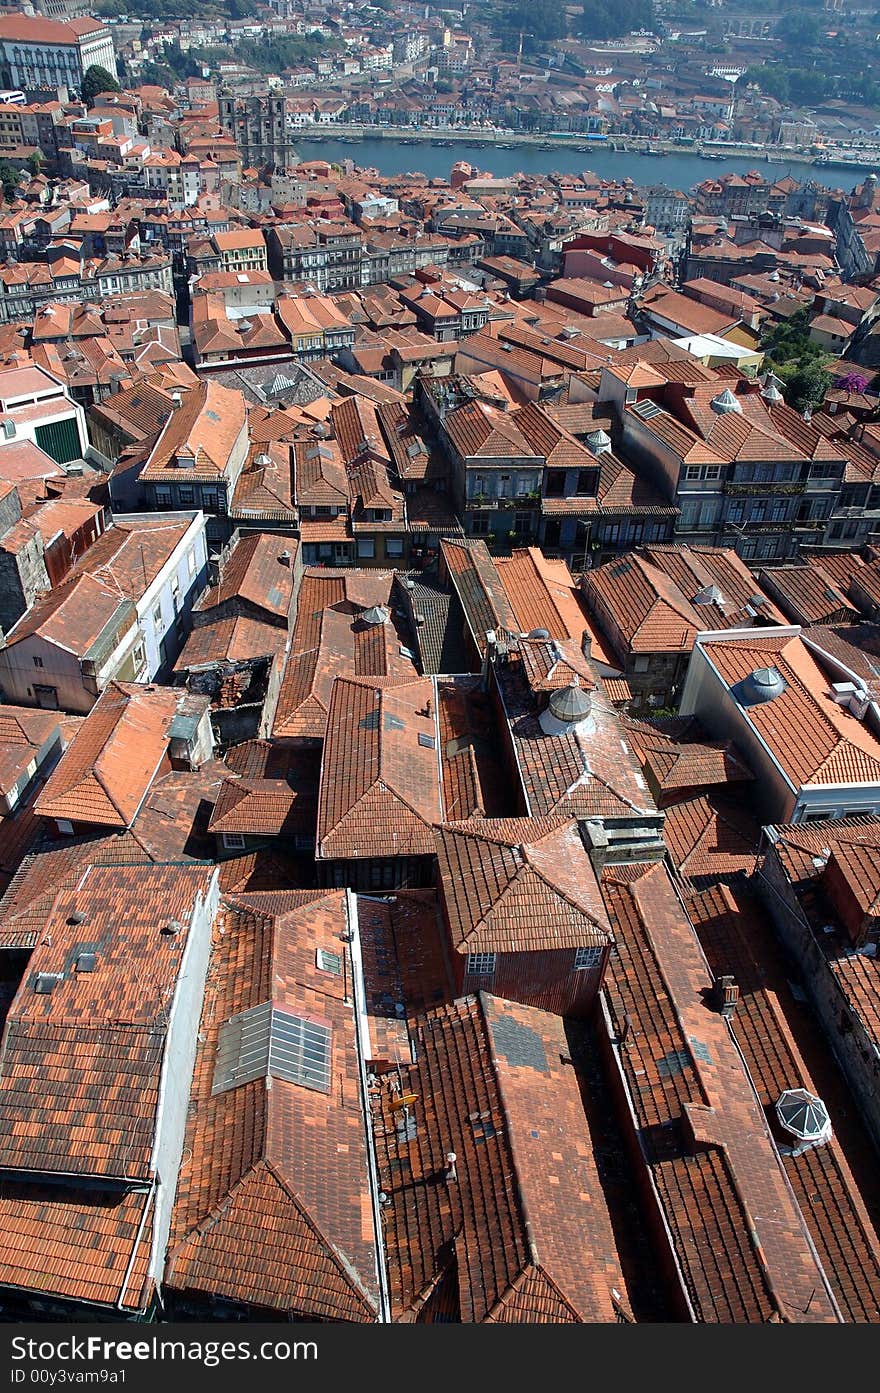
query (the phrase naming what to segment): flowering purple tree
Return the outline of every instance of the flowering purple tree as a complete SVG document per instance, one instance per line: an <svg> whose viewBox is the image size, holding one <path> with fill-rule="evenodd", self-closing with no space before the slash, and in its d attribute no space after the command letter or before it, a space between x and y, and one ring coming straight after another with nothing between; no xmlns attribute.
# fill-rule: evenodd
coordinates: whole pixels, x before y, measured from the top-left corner
<svg viewBox="0 0 880 1393"><path fill-rule="evenodd" d="M836 384L839 390L854 393L863 393L871 380L869 376L855 371L849 371L838 379Z"/></svg>

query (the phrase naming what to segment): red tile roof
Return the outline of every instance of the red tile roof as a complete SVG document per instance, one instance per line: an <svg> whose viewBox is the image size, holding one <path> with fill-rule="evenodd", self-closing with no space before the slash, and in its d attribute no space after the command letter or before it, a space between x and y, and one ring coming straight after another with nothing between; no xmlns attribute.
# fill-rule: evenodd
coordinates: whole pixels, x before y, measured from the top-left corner
<svg viewBox="0 0 880 1393"><path fill-rule="evenodd" d="M375 1248L368 1186L366 1128L362 1108L354 1016L346 995L350 978L319 969L315 954L322 948L344 959L347 922L344 892L299 892L298 903L275 917L254 906L247 894L227 902L217 917L187 1129L185 1161L181 1169L169 1243L166 1284L175 1290L221 1298L303 1319L375 1321L378 1299ZM220 1038L226 1022L270 1002L273 1010L324 1025L329 1033L329 1088L307 1087L270 1073L215 1092L214 1084Z"/></svg>
<svg viewBox="0 0 880 1393"><path fill-rule="evenodd" d="M130 827L167 752L169 726L177 710L180 694L169 688L149 687L113 682L104 690L51 774L35 805L42 816L114 828Z"/></svg>
<svg viewBox="0 0 880 1393"><path fill-rule="evenodd" d="M197 895L206 893L212 872L206 867L141 866L135 867L92 867L75 886L57 891L5 1024L0 1067L0 1167L14 1171L78 1175L84 1182L98 1176L146 1180L154 1173L154 1144L169 1017ZM41 995L33 986L41 973L56 976L53 990ZM96 953L95 972L77 970L80 951ZM159 929L173 918L184 928L165 937Z"/></svg>
<svg viewBox="0 0 880 1393"><path fill-rule="evenodd" d="M515 661L505 669L497 670L501 695L522 790L530 816L623 817L628 819L641 816L658 819L655 804L636 760L621 736L618 714L599 691L592 693L590 717L570 730L547 736L540 726L534 699Z"/></svg>
<svg viewBox="0 0 880 1393"><path fill-rule="evenodd" d="M249 741L230 750L227 756L230 775L225 778L209 823L209 829L213 834L232 833L256 836L289 837L314 835L316 813L319 758L316 752L279 750L266 741Z"/></svg>
<svg viewBox="0 0 880 1393"><path fill-rule="evenodd" d="M522 1322L557 1323L611 1321L630 1308L574 1071L569 1064L562 1018L482 994L437 1009L414 1021L416 1063L404 1062L381 1078L371 1094L380 1186L391 1200L382 1212L393 1316L409 1320L436 1310L443 1318L468 1322ZM456 1156L456 1180L445 1181L449 1152ZM401 1096L409 1096L410 1126L402 1125Z"/></svg>
<svg viewBox="0 0 880 1393"><path fill-rule="evenodd" d="M756 632L755 638L707 642L703 650L729 690L757 669L771 665L779 671L786 684L785 690L771 701L742 708L744 718L772 753L795 786L880 783L880 742L870 729L832 698L829 681L801 639L787 634L774 637L771 631Z"/></svg>
<svg viewBox="0 0 880 1393"><path fill-rule="evenodd" d="M528 633L535 629L546 629L551 639L581 642L588 623L575 582L564 560L546 558L538 547L513 550L512 556L495 558L495 565L506 597L516 617L518 631Z"/></svg>
<svg viewBox="0 0 880 1393"><path fill-rule="evenodd" d="M474 642L479 652L485 652L487 631L503 630L519 632L517 618L509 602L496 565L483 541L470 542L441 539L440 544L442 559L460 602Z"/></svg>
<svg viewBox="0 0 880 1393"><path fill-rule="evenodd" d="M447 824L437 830L436 843L440 877L453 943L458 951L511 953L583 947L604 947L610 940L609 923L593 868L573 819L531 818L481 819Z"/></svg>
<svg viewBox="0 0 880 1393"><path fill-rule="evenodd" d="M725 1019L705 1007L712 980L695 935L662 865L654 864L636 879L619 879L615 867L607 867L602 881L617 946L606 973L607 1028L649 1176L663 1213L672 1252L691 1319L701 1322L825 1322L837 1319L821 1267L785 1175L761 1107Z"/></svg>
<svg viewBox="0 0 880 1393"><path fill-rule="evenodd" d="M4 704L0 709L0 794L7 795L22 776L26 775L30 765L37 757L41 749L56 736L60 738L60 713Z"/></svg>
<svg viewBox="0 0 880 1393"><path fill-rule="evenodd" d="M321 768L316 855L319 859L394 856L433 855L434 849L432 825L442 818L433 685L428 679L338 678L333 683Z"/></svg>
<svg viewBox="0 0 880 1393"><path fill-rule="evenodd" d="M850 1166L850 1158L869 1174L874 1170L874 1151L857 1118L852 1098L844 1087L814 1017L795 999L789 980L791 968L776 943L774 932L760 903L745 888L720 886L690 898L687 910L715 975L732 974L740 992L731 1024L763 1106L770 1116L781 1093L790 1088L804 1088L823 1099L834 1131L829 1142L794 1155L789 1145L782 1145L782 1161L841 1310L847 1320L876 1322L880 1317L880 1242ZM813 1079L805 1057L809 1056L821 1072ZM875 1223L877 1215L876 1185L872 1194Z"/></svg>
<svg viewBox="0 0 880 1393"><path fill-rule="evenodd" d="M270 621L280 622L285 626L293 602L295 569L298 544L295 539L270 533L254 532L241 537L227 557L218 584L208 588L194 607L200 614L237 601L262 613Z"/></svg>

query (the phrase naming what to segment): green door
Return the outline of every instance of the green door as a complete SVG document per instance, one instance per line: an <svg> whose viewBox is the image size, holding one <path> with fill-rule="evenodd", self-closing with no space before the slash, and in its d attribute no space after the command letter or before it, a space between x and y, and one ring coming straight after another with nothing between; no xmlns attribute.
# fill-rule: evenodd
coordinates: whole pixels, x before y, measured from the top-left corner
<svg viewBox="0 0 880 1393"><path fill-rule="evenodd" d="M69 418L48 424L36 426L35 435L37 445L57 463L62 464L81 457L81 446L75 418Z"/></svg>

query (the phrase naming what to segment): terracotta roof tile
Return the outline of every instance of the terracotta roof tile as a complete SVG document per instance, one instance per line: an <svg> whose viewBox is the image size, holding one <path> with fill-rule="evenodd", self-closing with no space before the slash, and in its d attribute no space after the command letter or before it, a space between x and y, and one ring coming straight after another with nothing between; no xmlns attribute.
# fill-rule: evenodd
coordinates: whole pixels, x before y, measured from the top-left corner
<svg viewBox="0 0 880 1393"><path fill-rule="evenodd" d="M293 602L295 569L298 544L295 539L256 531L241 537L227 557L218 583L205 590L194 609L201 614L234 603L246 605L258 612L254 617L286 624Z"/></svg>
<svg viewBox="0 0 880 1393"><path fill-rule="evenodd" d="M662 865L653 865L635 880L617 881L614 868L606 868L602 881L617 946L606 975L607 1027L647 1167L665 1218L670 1244L693 1320L703 1322L834 1321L837 1317L826 1287L826 1280L789 1187L763 1113L725 1020L705 1008L705 993L713 984L695 935Z"/></svg>
<svg viewBox="0 0 880 1393"><path fill-rule="evenodd" d="M768 747L796 786L812 784L880 783L880 742L866 725L834 701L828 681L812 654L799 637L773 636L770 630L750 639L706 643L704 651L729 689L758 669L769 664L777 668L786 683L785 690L770 702L742 707L745 718Z"/></svg>
<svg viewBox="0 0 880 1393"><path fill-rule="evenodd" d="M347 927L344 892L300 892L298 905L275 917L252 905L248 895L228 901L217 917L186 1136L187 1159L181 1170L169 1244L166 1284L174 1290L225 1299L306 1319L375 1321L378 1298L375 1251L367 1183L367 1155L352 1007L345 1000L345 978L317 968L317 949L346 955L340 937ZM329 1034L329 1088L315 1088L267 1075L217 1091L213 1088L220 1033L228 1019L271 1002L274 1010L323 1024Z"/></svg>
<svg viewBox="0 0 880 1393"><path fill-rule="evenodd" d="M393 1315L408 1320L436 1308L448 1319L470 1322L571 1322L615 1320L618 1309L628 1315L628 1300L574 1072L559 1060L568 1055L561 1018L482 994L437 1009L414 1021L416 1062L386 1073L371 1094L380 1183L391 1201L383 1213ZM412 1095L410 1128L401 1125L400 1094ZM444 1183L448 1152L456 1154L456 1182Z"/></svg>
<svg viewBox="0 0 880 1393"><path fill-rule="evenodd" d="M6 1021L0 1067L0 1167L19 1171L146 1179L151 1174L161 1072L167 1042L168 1012L187 939L187 928L197 895L205 892L211 873L207 867L92 868L75 887L58 890ZM98 955L95 972L77 971L78 952L88 950ZM56 975L53 990L40 995L33 986L40 974ZM162 937L159 926L174 918L186 927L172 936ZM85 915L82 924L70 920L74 913Z"/></svg>
<svg viewBox="0 0 880 1393"><path fill-rule="evenodd" d="M795 1154L790 1146L782 1144L782 1161L844 1318L855 1322L876 1321L880 1315L880 1248L876 1231L877 1195L873 1192L873 1223L849 1163L858 1163L861 1172L873 1169L873 1149L859 1122L851 1099L826 1052L827 1047L815 1020L795 998L789 981L791 966L784 958L762 905L744 888L719 886L688 899L688 912L715 975L732 974L740 994L731 1023L762 1104L769 1116L784 1090L801 1087L822 1098L832 1122L832 1138L824 1144ZM814 1080L806 1061L809 1057L821 1071Z"/></svg>
<svg viewBox="0 0 880 1393"><path fill-rule="evenodd" d="M386 856L433 855L434 848L432 827L442 816L433 684L427 679L337 677L333 685L321 768L316 855L319 859Z"/></svg>
<svg viewBox="0 0 880 1393"><path fill-rule="evenodd" d="M169 726L178 709L179 693L167 688L148 688L113 682L104 690L51 774L35 805L41 816L122 829L131 825L167 752Z"/></svg>
<svg viewBox="0 0 880 1393"><path fill-rule="evenodd" d="M585 947L604 947L610 936L608 920L593 869L573 820L543 818L477 819L443 825L435 834L439 871L454 946L458 951L503 953Z"/></svg>

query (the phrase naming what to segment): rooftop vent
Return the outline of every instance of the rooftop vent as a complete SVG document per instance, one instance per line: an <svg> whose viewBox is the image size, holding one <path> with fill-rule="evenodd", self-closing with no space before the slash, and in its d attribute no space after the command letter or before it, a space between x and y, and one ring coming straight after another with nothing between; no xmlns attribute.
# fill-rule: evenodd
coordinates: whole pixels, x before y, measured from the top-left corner
<svg viewBox="0 0 880 1393"><path fill-rule="evenodd" d="M75 967L77 972L81 972L88 973L96 971L98 962L98 957L96 952L92 951L79 952L75 961Z"/></svg>
<svg viewBox="0 0 880 1393"><path fill-rule="evenodd" d="M66 924L73 926L82 924L87 921L84 913L78 910L75 910L70 913L66 920Z"/></svg>
<svg viewBox="0 0 880 1393"><path fill-rule="evenodd" d="M170 919L163 924L160 930L161 935L167 937L173 937L184 930L184 926L178 919Z"/></svg>
<svg viewBox="0 0 880 1393"><path fill-rule="evenodd" d="M33 989L36 994L51 994L55 987L64 979L61 973L41 972L37 972L33 980Z"/></svg>
<svg viewBox="0 0 880 1393"><path fill-rule="evenodd" d="M711 406L714 411L719 414L737 413L742 414L742 409L741 404L733 392L727 387L716 397L712 399Z"/></svg>
<svg viewBox="0 0 880 1393"><path fill-rule="evenodd" d="M786 691L786 682L776 667L763 667L755 670L733 690L741 706L749 706L770 702Z"/></svg>
<svg viewBox="0 0 880 1393"><path fill-rule="evenodd" d="M390 610L384 606L373 606L364 611L360 616L362 621L368 625L373 626L385 625L390 618Z"/></svg>
<svg viewBox="0 0 880 1393"><path fill-rule="evenodd" d="M540 639L547 640L551 637L548 630L541 628L537 628L530 631L526 636L531 639Z"/></svg>
<svg viewBox="0 0 880 1393"><path fill-rule="evenodd" d="M579 679L576 675L568 686L556 690L552 693L547 707L539 719L544 734L560 734L587 719L590 714L592 704L590 694L580 684Z"/></svg>
<svg viewBox="0 0 880 1393"><path fill-rule="evenodd" d="M700 589L693 598L692 603L695 605L706 605L713 604L718 606L723 605L724 601L723 595L718 585L713 583L705 586Z"/></svg>
<svg viewBox="0 0 880 1393"><path fill-rule="evenodd" d="M832 1131L829 1115L822 1100L801 1087L783 1092L776 1104L776 1113L781 1126L798 1141L797 1151L822 1144L831 1139Z"/></svg>
<svg viewBox="0 0 880 1393"><path fill-rule="evenodd" d="M597 455L611 450L611 439L604 429L598 429L587 434L586 440L592 452Z"/></svg>

